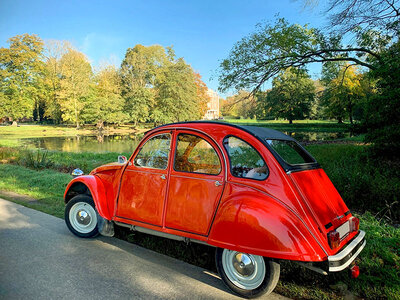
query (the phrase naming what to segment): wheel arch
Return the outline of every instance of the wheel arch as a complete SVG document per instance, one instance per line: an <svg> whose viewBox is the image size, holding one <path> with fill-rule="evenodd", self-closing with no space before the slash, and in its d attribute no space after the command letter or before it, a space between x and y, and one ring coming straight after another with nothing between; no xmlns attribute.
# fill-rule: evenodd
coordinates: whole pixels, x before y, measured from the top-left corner
<svg viewBox="0 0 400 300"><path fill-rule="evenodd" d="M213 224L210 233L208 242L212 245L222 248L239 251L271 258L304 261L321 261L326 258L326 254L311 232L298 215L277 199L260 192L254 191L232 196L223 200L218 210Z"/></svg>
<svg viewBox="0 0 400 300"><path fill-rule="evenodd" d="M81 194L85 194L91 196L95 204L96 209L99 214L104 218L108 220L112 220L112 212L109 210L108 205L106 193L103 182L97 176L93 175L86 175L74 178L68 185L65 191L64 196L64 201L66 205L74 196Z"/></svg>

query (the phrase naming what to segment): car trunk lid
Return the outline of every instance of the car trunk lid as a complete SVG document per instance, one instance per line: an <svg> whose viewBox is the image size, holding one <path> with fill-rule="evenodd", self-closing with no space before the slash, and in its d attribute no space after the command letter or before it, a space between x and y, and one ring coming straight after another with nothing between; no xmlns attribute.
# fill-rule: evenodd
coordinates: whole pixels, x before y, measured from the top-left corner
<svg viewBox="0 0 400 300"><path fill-rule="evenodd" d="M317 169L307 170L289 173L289 176L311 212L314 218L317 222L322 232L326 233L334 229L345 222L345 218L349 211L346 205L336 189L322 168Z"/></svg>

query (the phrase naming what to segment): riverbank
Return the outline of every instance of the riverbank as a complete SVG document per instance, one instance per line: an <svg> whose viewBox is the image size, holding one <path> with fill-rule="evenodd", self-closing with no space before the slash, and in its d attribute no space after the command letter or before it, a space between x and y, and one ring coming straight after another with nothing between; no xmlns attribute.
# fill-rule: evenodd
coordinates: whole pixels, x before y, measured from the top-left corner
<svg viewBox="0 0 400 300"><path fill-rule="evenodd" d="M20 138L27 137L31 138L38 137L71 136L78 135L96 135L100 133L108 135L115 134L135 134L142 133L150 129L151 125L141 125L135 128L135 127L128 125L122 125L114 127L110 126L104 127L103 129L99 129L94 126L84 126L78 129L74 127L66 125L47 125L25 124L21 124L17 126L4 125L0 126L0 138Z"/></svg>

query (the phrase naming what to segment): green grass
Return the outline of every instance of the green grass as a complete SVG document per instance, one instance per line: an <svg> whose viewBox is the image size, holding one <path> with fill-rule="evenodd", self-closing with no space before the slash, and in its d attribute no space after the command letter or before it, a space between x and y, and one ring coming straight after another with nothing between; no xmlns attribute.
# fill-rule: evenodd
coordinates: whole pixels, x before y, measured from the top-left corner
<svg viewBox="0 0 400 300"><path fill-rule="evenodd" d="M349 123L345 123L339 124L337 122L326 120L299 120L293 121L293 124L289 124L288 121L280 120L263 120L241 119L225 119L220 122L226 122L234 124L255 126L266 127L278 130L294 132L294 131L303 132L345 132L349 131L350 125Z"/></svg>
<svg viewBox="0 0 400 300"><path fill-rule="evenodd" d="M59 217L63 217L64 211L63 193L67 185L72 178L70 175L52 170L47 170L37 171L14 165L4 164L0 164L0 172L1 176L0 183L0 190L9 191L33 197L39 201L36 203L28 203L21 201L16 201L19 203L27 206L53 215Z"/></svg>
<svg viewBox="0 0 400 300"><path fill-rule="evenodd" d="M94 153L86 152L78 153L72 152L52 151L42 150L20 149L13 147L0 147L0 162L16 164L34 169L41 169L46 168L66 173L70 173L74 168L79 168L87 174L88 173L95 168L104 164L117 161L118 156L122 153L105 152L107 153ZM129 158L132 153L125 153L121 154ZM40 164L42 156L45 156L45 161Z"/></svg>

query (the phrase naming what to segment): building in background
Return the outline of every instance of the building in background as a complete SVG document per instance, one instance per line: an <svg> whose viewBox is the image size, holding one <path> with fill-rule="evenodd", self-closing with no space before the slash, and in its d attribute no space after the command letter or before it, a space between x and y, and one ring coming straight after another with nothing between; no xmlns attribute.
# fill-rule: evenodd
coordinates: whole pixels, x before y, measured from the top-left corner
<svg viewBox="0 0 400 300"><path fill-rule="evenodd" d="M207 110L205 115L203 118L203 119L210 120L218 119L219 117L219 97L218 93L212 90L213 89L208 89L207 93L210 98L210 100L207 104Z"/></svg>

